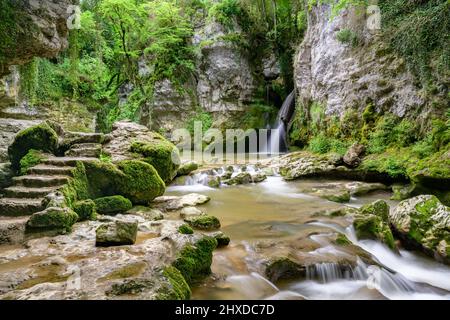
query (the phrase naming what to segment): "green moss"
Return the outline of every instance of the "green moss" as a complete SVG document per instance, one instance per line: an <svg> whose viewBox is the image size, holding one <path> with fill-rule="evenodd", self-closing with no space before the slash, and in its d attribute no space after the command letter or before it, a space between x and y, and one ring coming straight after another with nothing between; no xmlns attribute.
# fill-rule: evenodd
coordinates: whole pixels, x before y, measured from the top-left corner
<svg viewBox="0 0 450 320"><path fill-rule="evenodd" d="M84 164L78 161L76 168L72 170L72 178L68 182L61 190L65 197L67 204L70 208L73 208L75 202L80 200L84 200L89 198L89 194L88 185L89 185Z"/></svg>
<svg viewBox="0 0 450 320"><path fill-rule="evenodd" d="M97 215L96 210L96 205L94 201L90 200L86 200L82 201L78 201L73 204L73 210L77 213L79 217L79 221L92 220L96 220Z"/></svg>
<svg viewBox="0 0 450 320"><path fill-rule="evenodd" d="M335 241L337 245L344 246L352 245L352 242L343 234L339 234L336 239L336 241Z"/></svg>
<svg viewBox="0 0 450 320"><path fill-rule="evenodd" d="M212 236L216 239L218 243L218 247L224 247L229 245L231 241L230 237L229 237L222 233L224 232L218 232L213 235Z"/></svg>
<svg viewBox="0 0 450 320"><path fill-rule="evenodd" d="M13 168L17 171L20 167L20 160L32 149L52 153L56 151L58 146L58 137L56 133L46 122L40 124L21 131L16 136L13 143L9 146L8 151L9 157Z"/></svg>
<svg viewBox="0 0 450 320"><path fill-rule="evenodd" d="M120 296L125 295L137 295L145 291L149 290L149 291L153 289L155 285L153 281L146 279L134 279L132 280L126 280L121 283L114 283L111 287L106 293L108 295Z"/></svg>
<svg viewBox="0 0 450 320"><path fill-rule="evenodd" d="M45 157L44 156L41 152L33 149L31 149L20 161L20 173L21 175L25 175L27 174L29 169L40 164Z"/></svg>
<svg viewBox="0 0 450 320"><path fill-rule="evenodd" d="M156 300L189 300L191 296L191 290L188 284L180 271L174 267L170 266L165 268L163 272L163 276L168 280L169 284L168 288L160 289Z"/></svg>
<svg viewBox="0 0 450 320"><path fill-rule="evenodd" d="M193 245L188 245L179 253L177 258L173 264L173 267L177 268L181 273L188 284L192 285L196 281L197 281L211 273L212 253L218 246L217 240L211 237L205 237L197 242Z"/></svg>
<svg viewBox="0 0 450 320"><path fill-rule="evenodd" d="M170 182L175 178L179 165L179 153L177 148L171 143L162 137L159 139L151 143L139 142L134 142L131 146L130 151L140 155L144 158L143 160L154 167L164 182Z"/></svg>
<svg viewBox="0 0 450 320"><path fill-rule="evenodd" d="M54 230L52 229L62 230L68 232L72 231L72 226L77 222L79 217L74 211L69 208L55 208L47 208L45 211L33 214L27 223L28 228L37 229Z"/></svg>
<svg viewBox="0 0 450 320"><path fill-rule="evenodd" d="M379 216L371 214L356 214L354 221L354 227L356 231L356 234L359 239L377 239L386 244L389 248L394 249L396 248L395 240L387 222L386 222Z"/></svg>
<svg viewBox="0 0 450 320"><path fill-rule="evenodd" d="M178 176L184 176L188 175L199 168L199 165L195 162L189 162L182 165L181 166L178 170L177 173Z"/></svg>
<svg viewBox="0 0 450 320"><path fill-rule="evenodd" d="M139 161L123 161L117 164L118 168L122 171L125 177L121 178L118 184L119 193L130 199L135 204L147 205L156 198L163 195L165 191L165 184L153 166L145 162Z"/></svg>
<svg viewBox="0 0 450 320"><path fill-rule="evenodd" d="M126 180L126 175L121 171L117 167L117 166L111 163L99 161L91 161L84 163L86 175L88 178L88 193L91 198L97 198L107 196L111 196L119 194L122 195L119 191L119 182Z"/></svg>
<svg viewBox="0 0 450 320"><path fill-rule="evenodd" d="M183 225L178 228L178 232L185 235L190 235L194 233L193 229L188 225L185 224Z"/></svg>
<svg viewBox="0 0 450 320"><path fill-rule="evenodd" d="M122 196L113 196L95 199L94 201L97 212L101 214L112 215L116 214L123 213L131 209L132 209L132 205L131 201L126 198Z"/></svg>
<svg viewBox="0 0 450 320"><path fill-rule="evenodd" d="M379 200L369 204L368 204L359 209L361 214L371 215L375 215L380 217L385 221L389 220L388 219L390 209L388 204L383 200Z"/></svg>
<svg viewBox="0 0 450 320"><path fill-rule="evenodd" d="M358 45L360 42L358 35L356 33L349 29L342 29L336 33L336 38L339 42L343 43L350 44L354 47L358 46Z"/></svg>
<svg viewBox="0 0 450 320"><path fill-rule="evenodd" d="M209 231L212 230L216 230L220 228L221 226L219 219L213 216L204 215L202 216L195 217L187 219L186 218L186 222L192 227L196 229L205 230Z"/></svg>

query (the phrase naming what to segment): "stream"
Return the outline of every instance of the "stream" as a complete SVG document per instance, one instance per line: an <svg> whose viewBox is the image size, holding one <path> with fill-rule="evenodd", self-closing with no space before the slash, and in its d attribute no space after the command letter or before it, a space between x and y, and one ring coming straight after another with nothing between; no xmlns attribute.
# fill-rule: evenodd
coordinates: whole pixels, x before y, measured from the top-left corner
<svg viewBox="0 0 450 320"><path fill-rule="evenodd" d="M397 254L379 242L366 240L358 241L347 217L331 218L315 215L319 211L335 209L342 205L305 194L302 190L326 183L343 181L319 180L303 180L292 182L286 182L279 176L270 177L263 183L213 189L203 185L202 175L198 174L186 181L186 185L168 187L167 195L181 195L197 192L210 196L212 200L201 209L211 215L218 217L222 223L222 231L233 239L227 248L217 250L214 256L212 268L213 275L193 289L193 299L249 299L253 300L266 299L426 299L450 299L450 268L418 253L401 250ZM265 278L262 267L265 255L270 255L285 252L286 248L295 254L305 255L319 261L308 266L305 278L280 282L275 285ZM352 243L368 252L380 267L368 265L356 256L358 253L351 254L358 263L348 271L340 268L339 261L350 258L349 253L342 250L330 240L337 233L344 233ZM391 193L382 191L352 199L348 206L358 207L379 199L386 200L392 208L398 203L390 200Z"/></svg>

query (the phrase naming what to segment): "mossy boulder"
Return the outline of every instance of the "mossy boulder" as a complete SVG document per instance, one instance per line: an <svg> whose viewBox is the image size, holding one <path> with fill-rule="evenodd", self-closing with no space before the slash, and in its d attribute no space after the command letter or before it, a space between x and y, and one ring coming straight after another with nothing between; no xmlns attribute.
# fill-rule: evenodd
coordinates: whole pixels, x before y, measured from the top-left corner
<svg viewBox="0 0 450 320"><path fill-rule="evenodd" d="M199 165L195 162L191 161L189 162L183 163L180 167L177 172L177 176L184 176L188 175L199 168Z"/></svg>
<svg viewBox="0 0 450 320"><path fill-rule="evenodd" d="M103 224L99 226L96 230L96 246L99 247L119 246L126 245L133 245L136 241L138 229L138 222L133 222L115 221L115 222Z"/></svg>
<svg viewBox="0 0 450 320"><path fill-rule="evenodd" d="M402 202L390 213L389 220L396 232L406 245L421 249L426 253L446 263L450 263L450 208L442 204L437 197L429 195L422 195Z"/></svg>
<svg viewBox="0 0 450 320"><path fill-rule="evenodd" d="M396 248L395 240L389 225L388 219L389 211L389 205L384 201L380 200L371 204L364 206L355 214L353 223L358 239L369 239L378 240L384 243L390 248L395 250Z"/></svg>
<svg viewBox="0 0 450 320"><path fill-rule="evenodd" d="M247 172L243 172L236 175L236 176L224 181L223 182L228 185L238 185L249 184L253 182L253 180L251 174Z"/></svg>
<svg viewBox="0 0 450 320"><path fill-rule="evenodd" d="M53 230L59 230L67 232L71 231L73 225L78 221L79 217L72 209L68 208L50 207L45 210L41 212L33 214L27 223L27 229Z"/></svg>
<svg viewBox="0 0 450 320"><path fill-rule="evenodd" d="M211 237L204 237L192 245L190 244L186 246L182 249L173 263L172 266L179 270L188 284L191 285L197 281L211 273L211 265L213 256L213 252L218 246L217 240Z"/></svg>
<svg viewBox="0 0 450 320"><path fill-rule="evenodd" d="M73 206L73 210L76 212L79 217L79 221L92 220L96 220L97 215L95 202L92 200L88 199L88 200L79 201L75 202Z"/></svg>
<svg viewBox="0 0 450 320"><path fill-rule="evenodd" d="M147 162L155 168L162 179L165 183L172 181L177 175L180 161L178 149L173 144L161 137L159 140L155 140L151 143L136 141L131 146L130 151L143 157L142 161Z"/></svg>
<svg viewBox="0 0 450 320"><path fill-rule="evenodd" d="M137 205L147 205L156 198L164 194L165 190L165 185L154 168L147 163L135 160L126 160L115 164L99 161L93 161L85 163L86 173L88 181L88 193L90 197L97 198L106 196L121 195L127 198Z"/></svg>
<svg viewBox="0 0 450 320"><path fill-rule="evenodd" d="M29 169L41 163L45 157L43 153L39 151L32 149L20 160L20 175L25 175L27 174Z"/></svg>
<svg viewBox="0 0 450 320"><path fill-rule="evenodd" d="M163 287L158 291L157 300L189 300L191 296L191 290L188 284L180 271L174 267L170 266L165 268L163 272L163 276L165 277L168 282L168 286Z"/></svg>
<svg viewBox="0 0 450 320"><path fill-rule="evenodd" d="M219 219L213 216L205 215L201 215L203 216L199 216L187 218L185 220L190 226L196 229L202 230L209 231L220 229L221 225Z"/></svg>
<svg viewBox="0 0 450 320"><path fill-rule="evenodd" d="M121 179L118 185L119 189L119 193L130 199L135 204L147 205L156 198L163 195L166 187L164 182L160 177L154 167L145 162L133 160L126 160L128 161L123 161L117 164L118 168L124 173L125 177Z"/></svg>
<svg viewBox="0 0 450 320"><path fill-rule="evenodd" d="M96 209L98 213L108 215L113 215L125 212L133 208L132 202L128 199L122 196L118 195L114 196L99 198L94 200Z"/></svg>
<svg viewBox="0 0 450 320"><path fill-rule="evenodd" d="M210 235L213 237L217 240L218 244L218 247L224 247L229 245L231 241L230 237L226 236L223 232L217 232L213 234Z"/></svg>
<svg viewBox="0 0 450 320"><path fill-rule="evenodd" d="M17 134L13 142L8 149L8 153L12 166L15 170L19 170L20 166L20 160L32 149L50 153L54 153L58 147L58 134L46 123L44 122L40 124L21 131Z"/></svg>

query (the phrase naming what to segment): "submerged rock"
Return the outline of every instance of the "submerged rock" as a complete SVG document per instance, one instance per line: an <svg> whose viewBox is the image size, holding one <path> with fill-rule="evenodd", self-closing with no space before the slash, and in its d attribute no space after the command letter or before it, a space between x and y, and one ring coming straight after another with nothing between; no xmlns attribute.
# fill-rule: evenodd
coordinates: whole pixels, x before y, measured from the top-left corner
<svg viewBox="0 0 450 320"><path fill-rule="evenodd" d="M96 246L101 247L117 246L126 245L130 245L135 244L138 230L138 224L131 222L116 221L114 222L100 225L96 231Z"/></svg>
<svg viewBox="0 0 450 320"><path fill-rule="evenodd" d="M407 245L421 249L426 253L448 264L450 263L450 208L442 204L435 196L427 195L423 195L402 202L390 213L389 220L396 232Z"/></svg>

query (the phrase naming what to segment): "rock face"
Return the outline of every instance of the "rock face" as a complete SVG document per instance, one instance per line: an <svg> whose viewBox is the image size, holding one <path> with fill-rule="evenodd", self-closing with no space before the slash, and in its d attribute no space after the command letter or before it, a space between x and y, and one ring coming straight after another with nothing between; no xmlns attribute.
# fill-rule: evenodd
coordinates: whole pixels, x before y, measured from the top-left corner
<svg viewBox="0 0 450 320"><path fill-rule="evenodd" d="M442 204L435 196L422 195L417 197L401 202L389 216L390 221L395 230L407 245L411 245L416 248L420 248L426 253L435 257L435 258L448 264L450 263L450 208Z"/></svg>
<svg viewBox="0 0 450 320"><path fill-rule="evenodd" d="M308 31L295 59L295 80L298 91L298 100L303 107L307 109L312 102L319 102L325 105L325 114L342 116L348 108L353 108L362 113L367 104L372 102L379 111L390 112L401 117L423 108L425 102L420 96L413 82L413 78L407 71L403 61L392 54L387 53L386 46L376 34L372 33L367 29L365 14L358 13L353 9L346 10L337 16L330 19L331 11L330 5L325 4L312 7L309 12ZM359 40L357 46L339 42L336 34L343 29L349 29L356 33ZM425 114L425 109L420 111Z"/></svg>
<svg viewBox="0 0 450 320"><path fill-rule="evenodd" d="M14 20L8 27L1 36L3 40L1 46L0 77L9 73L9 66L25 64L35 56L48 57L54 57L68 46L67 36L68 36L67 20L71 14L68 10L69 6L79 2L76 0L46 0L42 1L28 0L23 1L6 1L2 6L2 11L9 16L14 16Z"/></svg>

